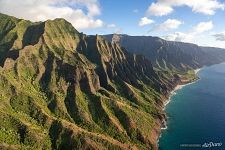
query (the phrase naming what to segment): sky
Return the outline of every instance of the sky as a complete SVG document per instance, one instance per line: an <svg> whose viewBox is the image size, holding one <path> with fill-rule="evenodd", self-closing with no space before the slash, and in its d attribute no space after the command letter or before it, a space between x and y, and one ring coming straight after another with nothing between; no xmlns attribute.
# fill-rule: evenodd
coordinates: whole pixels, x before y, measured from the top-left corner
<svg viewBox="0 0 225 150"><path fill-rule="evenodd" d="M0 0L0 12L20 18L27 19L33 21L44 21L48 19L63 18L72 23L72 24L77 30L86 34L109 34L113 33L133 35L156 36L172 41L179 41L193 43L203 46L209 46L225 48L225 0L19 0Z"/></svg>

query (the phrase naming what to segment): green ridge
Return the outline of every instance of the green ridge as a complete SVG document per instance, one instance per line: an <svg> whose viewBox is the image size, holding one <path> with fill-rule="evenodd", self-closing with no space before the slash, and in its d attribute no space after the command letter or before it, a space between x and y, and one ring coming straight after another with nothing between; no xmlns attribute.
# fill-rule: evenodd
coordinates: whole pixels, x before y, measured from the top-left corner
<svg viewBox="0 0 225 150"><path fill-rule="evenodd" d="M156 149L160 129L165 119L165 115L162 109L164 100L168 97L169 93L174 87L184 79L188 81L195 79L193 72L186 73L182 72L178 72L174 73L167 69L153 68L152 64L148 59L141 55L132 54L128 52L118 44L106 41L102 36L88 36L78 32L70 23L63 19L58 19L35 23L0 14L0 116L0 149Z"/></svg>

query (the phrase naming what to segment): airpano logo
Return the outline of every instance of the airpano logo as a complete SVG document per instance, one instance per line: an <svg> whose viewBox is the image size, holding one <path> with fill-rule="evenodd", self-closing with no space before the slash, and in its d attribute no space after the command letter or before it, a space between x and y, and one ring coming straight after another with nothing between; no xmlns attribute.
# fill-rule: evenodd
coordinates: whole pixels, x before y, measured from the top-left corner
<svg viewBox="0 0 225 150"><path fill-rule="evenodd" d="M201 148L206 148L221 147L222 146L222 142L206 142L203 144L180 144L180 147L193 148L198 148L196 147Z"/></svg>
<svg viewBox="0 0 225 150"><path fill-rule="evenodd" d="M204 143L202 146L202 147L207 148L217 147L221 147L222 145L222 143L221 142L217 143L211 142L207 142L209 143Z"/></svg>

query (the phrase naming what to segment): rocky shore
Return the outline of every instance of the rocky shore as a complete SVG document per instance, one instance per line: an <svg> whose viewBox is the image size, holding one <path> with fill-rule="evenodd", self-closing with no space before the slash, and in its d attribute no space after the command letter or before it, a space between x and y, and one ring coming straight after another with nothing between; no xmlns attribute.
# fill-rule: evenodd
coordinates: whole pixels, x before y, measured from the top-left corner
<svg viewBox="0 0 225 150"><path fill-rule="evenodd" d="M194 83L200 79L197 74L201 69L200 67L199 69L195 69L194 72L195 77L189 80L185 79L182 79L182 78L175 83L174 84L174 88L172 88L172 89L166 97L168 97L167 99L163 100L163 110L164 112L166 107L171 101L171 97L176 94L176 91L181 89L186 86ZM158 149L158 143L161 136L161 134L162 130L166 130L167 128L167 117L166 112L164 116L163 114L163 118L159 121L161 121L160 125L160 129L159 130L157 126L157 129L158 133L157 144L156 149Z"/></svg>

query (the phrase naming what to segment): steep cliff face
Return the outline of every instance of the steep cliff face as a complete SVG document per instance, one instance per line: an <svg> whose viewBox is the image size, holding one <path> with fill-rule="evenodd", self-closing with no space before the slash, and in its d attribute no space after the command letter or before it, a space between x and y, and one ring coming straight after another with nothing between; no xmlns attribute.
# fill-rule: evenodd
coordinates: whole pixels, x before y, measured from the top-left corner
<svg viewBox="0 0 225 150"><path fill-rule="evenodd" d="M201 67L205 65L211 65L217 63L223 62L225 59L225 51L224 49L200 47L194 44L185 43L168 41L161 39L157 37L145 36L135 36L121 35L114 34L110 35L103 35L109 41L120 44L120 45L128 50L128 51L144 55L150 59L154 66L154 67L166 70L182 71L186 71L191 69L195 69Z"/></svg>
<svg viewBox="0 0 225 150"><path fill-rule="evenodd" d="M129 53L115 43L110 43L100 36L89 36L82 34L75 30L71 24L62 19L49 20L45 22L40 22L34 23L0 14L0 115L0 148L5 149L112 149L156 149L156 144L161 124L165 116L162 110L162 99L167 95L169 90L173 88L176 77L166 75L162 72L155 72L149 60L142 56Z"/></svg>

